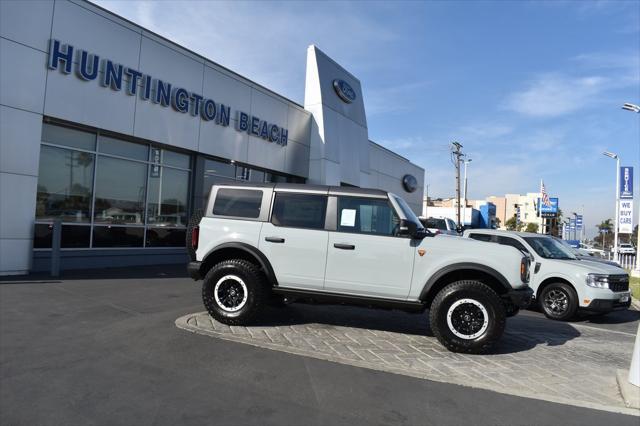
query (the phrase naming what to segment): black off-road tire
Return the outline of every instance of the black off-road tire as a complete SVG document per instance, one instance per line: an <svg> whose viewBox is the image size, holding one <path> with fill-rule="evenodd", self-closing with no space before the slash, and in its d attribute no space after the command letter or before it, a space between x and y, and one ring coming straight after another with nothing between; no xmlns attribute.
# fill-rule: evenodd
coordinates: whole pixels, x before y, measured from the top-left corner
<svg viewBox="0 0 640 426"><path fill-rule="evenodd" d="M220 262L208 271L204 279L202 290L203 302L208 312L215 320L228 325L248 325L259 313L267 302L271 293L264 275L259 267L250 262L240 259L233 259ZM240 309L232 312L220 305L215 296L216 285L225 277L237 277L243 282L246 288L246 300ZM233 282L233 278L227 281ZM221 285L225 284L224 280Z"/></svg>
<svg viewBox="0 0 640 426"><path fill-rule="evenodd" d="M196 253L191 244L192 242L192 238L193 230L195 226L199 225L200 222L203 216L203 212L200 208L194 212L189 220L186 232L185 245L189 256L192 262L196 260Z"/></svg>
<svg viewBox="0 0 640 426"><path fill-rule="evenodd" d="M481 354L487 352L500 338L504 331L506 323L506 313L504 305L496 292L488 286L479 281L471 280L462 280L450 284L443 288L436 296L432 303L429 313L429 317L431 328L438 341L449 350L453 352L475 354ZM449 311L451 307L453 316L463 316L467 307L476 312L487 321L485 327L484 320L477 331L478 335L471 338L461 337L455 333L464 334L459 330L453 330L448 321ZM474 303L465 302L454 308L451 306L464 299L468 299ZM478 305L482 306L486 312L486 316L482 311ZM472 336L477 333L472 333L465 336Z"/></svg>
<svg viewBox="0 0 640 426"><path fill-rule="evenodd" d="M560 321L568 321L575 317L578 307L578 296L574 288L570 284L560 282L550 284L543 289L540 293L539 302L540 308L547 318ZM567 305L565 309L559 310L553 308L546 300L549 297L553 297L556 293L567 299Z"/></svg>

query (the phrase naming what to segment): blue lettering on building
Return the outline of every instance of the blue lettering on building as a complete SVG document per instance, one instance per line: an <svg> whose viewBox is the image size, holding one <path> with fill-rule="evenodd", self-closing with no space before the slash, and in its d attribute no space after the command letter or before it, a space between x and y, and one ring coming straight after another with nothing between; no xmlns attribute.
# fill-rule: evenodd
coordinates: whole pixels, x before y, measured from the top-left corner
<svg viewBox="0 0 640 426"><path fill-rule="evenodd" d="M85 51L81 51L81 57L80 61L78 65L78 76L82 79L87 81L96 79L98 75L99 67L99 57L96 55L92 55ZM91 63L88 62L91 60Z"/></svg>
<svg viewBox="0 0 640 426"><path fill-rule="evenodd" d="M127 93L130 95L134 95L137 93L138 83L138 79L144 75L142 73L136 70L126 67L125 66L124 73L129 76L129 80L127 86Z"/></svg>
<svg viewBox="0 0 640 426"><path fill-rule="evenodd" d="M172 100L172 105L174 109L180 112L184 113L188 113L189 101L189 92L182 88L177 88L173 91Z"/></svg>
<svg viewBox="0 0 640 426"><path fill-rule="evenodd" d="M202 118L207 121L211 121L212 120L216 117L216 113L217 107L214 101L210 99L205 99L202 105L201 112Z"/></svg>
<svg viewBox="0 0 640 426"><path fill-rule="evenodd" d="M72 73L75 58L77 63L76 75L84 81L99 80L99 84L104 87L108 87L114 91L121 91L124 82L127 95L138 96L143 100L148 100L163 107L171 106L175 111L182 113L190 112L192 117L198 117L204 121L214 121L217 125L230 126L231 107L223 104L218 104L212 99L156 78L135 69L127 67L83 50L77 50L71 45L61 43L59 40L51 39L49 43L49 53L47 61L47 67L52 70L59 70L66 75ZM236 130L250 134L286 147L288 140L288 130L241 111L237 111L235 124Z"/></svg>
<svg viewBox="0 0 640 426"><path fill-rule="evenodd" d="M171 84L165 83L161 80L156 80L155 91L154 102L163 105L161 106L166 106L170 104L171 92Z"/></svg>
<svg viewBox="0 0 640 426"><path fill-rule="evenodd" d="M120 91L122 87L123 71L123 66L118 64L114 64L111 60L105 60L103 67L103 74L102 85L106 87L111 87L112 90Z"/></svg>

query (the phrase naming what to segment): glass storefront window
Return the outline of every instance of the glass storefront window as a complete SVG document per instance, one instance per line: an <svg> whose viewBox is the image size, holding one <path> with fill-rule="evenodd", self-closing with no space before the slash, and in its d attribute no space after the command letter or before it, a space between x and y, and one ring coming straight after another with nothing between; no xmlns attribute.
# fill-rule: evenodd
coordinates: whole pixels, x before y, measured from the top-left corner
<svg viewBox="0 0 640 426"><path fill-rule="evenodd" d="M95 226L93 233L93 247L143 247L144 227L106 226Z"/></svg>
<svg viewBox="0 0 640 426"><path fill-rule="evenodd" d="M162 163L166 165L184 169L190 169L190 156L186 154L178 153L173 151L167 150L162 150Z"/></svg>
<svg viewBox="0 0 640 426"><path fill-rule="evenodd" d="M147 229L146 240L146 247L184 247L186 236L186 229L177 228L152 227Z"/></svg>
<svg viewBox="0 0 640 426"><path fill-rule="evenodd" d="M100 136L99 143L99 152L135 159L143 161L147 161L149 148L148 145L139 144L103 136Z"/></svg>
<svg viewBox="0 0 640 426"><path fill-rule="evenodd" d="M43 123L42 134L42 141L58 145L62 145L90 151L95 151L96 141L96 134L60 126Z"/></svg>
<svg viewBox="0 0 640 426"><path fill-rule="evenodd" d="M144 224L144 212L147 164L132 161L100 156L98 162L96 176L96 188L94 221L98 223L127 224Z"/></svg>
<svg viewBox="0 0 640 426"><path fill-rule="evenodd" d="M61 248L88 248L90 245L90 239L91 227L87 225L82 226L72 225L63 225L61 232ZM51 224L36 224L34 228L34 248L51 248L52 244L52 236L53 230Z"/></svg>
<svg viewBox="0 0 640 426"><path fill-rule="evenodd" d="M36 219L41 220L49 220L60 217L64 222L90 222L94 166L94 154L48 146L41 146L39 173L37 190Z"/></svg>
<svg viewBox="0 0 640 426"><path fill-rule="evenodd" d="M148 205L147 210L148 218L147 220L149 225L158 226L186 226L188 220L187 215L189 180L189 172L165 167L158 167L157 173L153 164L150 169Z"/></svg>

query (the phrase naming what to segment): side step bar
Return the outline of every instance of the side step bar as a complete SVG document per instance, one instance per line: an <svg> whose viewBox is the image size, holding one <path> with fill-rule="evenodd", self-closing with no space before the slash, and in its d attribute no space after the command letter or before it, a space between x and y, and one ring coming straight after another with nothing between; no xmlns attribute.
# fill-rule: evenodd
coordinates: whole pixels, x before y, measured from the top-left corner
<svg viewBox="0 0 640 426"><path fill-rule="evenodd" d="M272 291L277 294L282 295L293 301L307 301L330 304L334 304L363 306L390 309L396 309L411 312L421 312L425 310L426 306L423 302L409 301L350 295L332 293L309 290L292 289L279 287L273 287Z"/></svg>

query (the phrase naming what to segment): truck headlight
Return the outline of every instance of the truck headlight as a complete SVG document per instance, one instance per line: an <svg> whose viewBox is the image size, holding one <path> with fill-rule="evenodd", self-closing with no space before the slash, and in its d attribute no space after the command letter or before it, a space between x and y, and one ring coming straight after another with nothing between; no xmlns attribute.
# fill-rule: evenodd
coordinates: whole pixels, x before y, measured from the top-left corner
<svg viewBox="0 0 640 426"><path fill-rule="evenodd" d="M520 271L521 281L526 284L528 284L530 279L530 261L527 257L523 257L521 260Z"/></svg>
<svg viewBox="0 0 640 426"><path fill-rule="evenodd" d="M598 288L609 289L609 279L608 275L596 274L588 274L586 280L586 284L591 287Z"/></svg>

